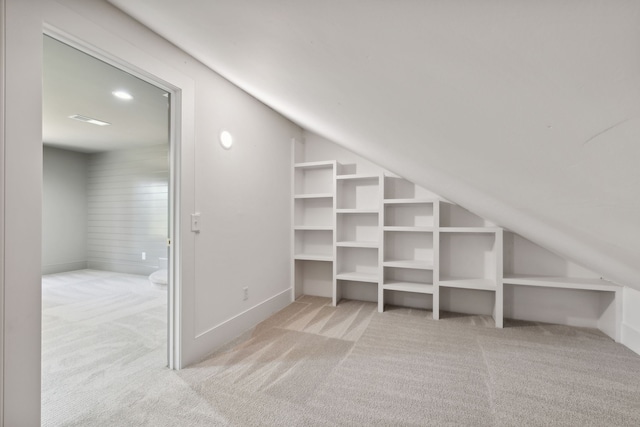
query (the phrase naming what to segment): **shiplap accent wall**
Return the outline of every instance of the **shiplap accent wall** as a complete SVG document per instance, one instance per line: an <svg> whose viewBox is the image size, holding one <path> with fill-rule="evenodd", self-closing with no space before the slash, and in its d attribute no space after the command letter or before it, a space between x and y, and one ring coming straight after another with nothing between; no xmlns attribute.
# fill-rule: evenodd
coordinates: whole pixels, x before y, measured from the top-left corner
<svg viewBox="0 0 640 427"><path fill-rule="evenodd" d="M88 268L136 274L149 274L158 269L159 258L167 256L168 216L168 182L169 178L168 145L157 146L92 154L89 158L87 191L88 197ZM146 260L142 259L142 252L146 252Z"/></svg>

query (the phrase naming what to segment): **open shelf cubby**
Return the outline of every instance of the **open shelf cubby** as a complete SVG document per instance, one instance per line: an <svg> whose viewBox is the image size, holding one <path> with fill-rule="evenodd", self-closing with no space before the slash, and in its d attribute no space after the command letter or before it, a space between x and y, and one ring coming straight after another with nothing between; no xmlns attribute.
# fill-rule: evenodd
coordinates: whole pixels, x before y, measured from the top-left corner
<svg viewBox="0 0 640 427"><path fill-rule="evenodd" d="M350 247L337 247L333 292L333 304L337 305L341 298L346 295L360 299L364 295L377 295L380 279L380 269L378 265L378 248Z"/></svg>
<svg viewBox="0 0 640 427"><path fill-rule="evenodd" d="M334 263L310 260L294 259L294 297L297 298L303 295L312 295L326 297L331 297L333 293L332 284L333 268Z"/></svg>
<svg viewBox="0 0 640 427"><path fill-rule="evenodd" d="M433 270L434 266L434 256L433 233L412 233L384 231L384 259L383 266L388 267L417 269L426 270Z"/></svg>
<svg viewBox="0 0 640 427"><path fill-rule="evenodd" d="M295 230L294 255L295 259L302 260L329 261L333 261L333 235L331 231L321 230Z"/></svg>
<svg viewBox="0 0 640 427"><path fill-rule="evenodd" d="M379 211L380 199L380 176L372 175L343 175L336 178L337 206L338 211L345 209L350 210Z"/></svg>
<svg viewBox="0 0 640 427"><path fill-rule="evenodd" d="M336 161L324 161L322 162L316 162L296 163L294 166L294 197L309 195L333 195L334 188L333 184L336 165Z"/></svg>
<svg viewBox="0 0 640 427"><path fill-rule="evenodd" d="M440 227L471 228L496 227L494 224L457 205L450 203L441 203L440 210Z"/></svg>
<svg viewBox="0 0 640 427"><path fill-rule="evenodd" d="M337 247L336 274L336 278L339 280L361 281L368 282L379 282L378 252L376 248L344 247Z"/></svg>
<svg viewBox="0 0 640 427"><path fill-rule="evenodd" d="M434 206L433 202L407 203L406 201L402 203L389 203L385 200L384 207L384 227L397 227L409 230L413 228L417 230L422 229L431 229L435 226L434 219Z"/></svg>
<svg viewBox="0 0 640 427"><path fill-rule="evenodd" d="M351 245L357 247L378 247L380 242L379 219L377 212L359 213L340 213L338 210L337 219L337 237L336 242L338 246L347 246Z"/></svg>
<svg viewBox="0 0 640 427"><path fill-rule="evenodd" d="M306 226L307 227L333 227L334 223L333 206L333 198L303 198L294 200L294 227Z"/></svg>
<svg viewBox="0 0 640 427"><path fill-rule="evenodd" d="M440 272L439 285L455 288L490 290L496 290L502 278L502 232L497 232L479 234L471 236L465 233L440 233Z"/></svg>
<svg viewBox="0 0 640 427"><path fill-rule="evenodd" d="M440 198L435 193L423 188L404 178L387 173L384 177L384 197L385 201L405 199L410 200L431 200Z"/></svg>
<svg viewBox="0 0 640 427"><path fill-rule="evenodd" d="M384 274L383 289L387 290L431 294L434 292L433 277L433 270L412 269L404 268L384 267Z"/></svg>

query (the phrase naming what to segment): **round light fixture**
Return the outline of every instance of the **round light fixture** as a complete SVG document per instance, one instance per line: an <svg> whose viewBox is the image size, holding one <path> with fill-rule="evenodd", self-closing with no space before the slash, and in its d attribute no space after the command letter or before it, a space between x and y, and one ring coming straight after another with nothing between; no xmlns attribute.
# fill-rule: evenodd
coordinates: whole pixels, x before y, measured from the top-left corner
<svg viewBox="0 0 640 427"><path fill-rule="evenodd" d="M221 144L224 149L230 149L233 143L233 138L229 131L223 130L220 134L219 138Z"/></svg>
<svg viewBox="0 0 640 427"><path fill-rule="evenodd" d="M113 91L112 94L116 97L120 99L127 100L132 100L133 98L133 96L127 92L125 91Z"/></svg>

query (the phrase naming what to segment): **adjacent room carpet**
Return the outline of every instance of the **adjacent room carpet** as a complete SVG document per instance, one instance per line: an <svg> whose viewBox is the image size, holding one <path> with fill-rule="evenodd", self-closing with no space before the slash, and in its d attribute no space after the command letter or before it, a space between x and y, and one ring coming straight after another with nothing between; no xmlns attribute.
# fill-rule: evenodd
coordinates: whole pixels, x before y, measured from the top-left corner
<svg viewBox="0 0 640 427"><path fill-rule="evenodd" d="M405 425L536 426L640 426L640 357L596 330L509 320L503 330L494 329L490 317L447 314L441 321L432 321L430 311L393 308L378 314L374 303L344 301L337 307L330 307L330 299L304 296L200 363L178 372L165 369L166 312L163 296L150 294L146 302L141 301L143 281L124 292L128 297L107 296L99 283L96 292L85 289L91 283L78 284L78 291L63 292L54 285L47 291L47 276L44 280L43 426L312 426L316 425L385 426ZM98 294L90 309L80 307L83 295ZM63 294L72 299L64 303Z"/></svg>

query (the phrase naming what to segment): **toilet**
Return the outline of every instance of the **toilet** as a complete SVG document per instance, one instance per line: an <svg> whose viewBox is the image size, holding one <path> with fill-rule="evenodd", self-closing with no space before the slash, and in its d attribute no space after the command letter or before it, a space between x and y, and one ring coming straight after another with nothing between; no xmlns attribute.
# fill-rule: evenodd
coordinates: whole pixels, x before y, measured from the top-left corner
<svg viewBox="0 0 640 427"><path fill-rule="evenodd" d="M150 282L158 288L163 289L167 289L168 279L168 262L167 258L159 258L159 267L160 269L150 274L149 277Z"/></svg>

